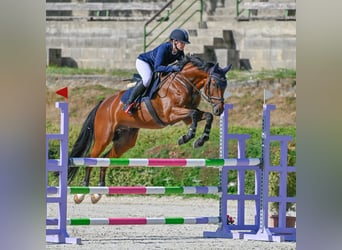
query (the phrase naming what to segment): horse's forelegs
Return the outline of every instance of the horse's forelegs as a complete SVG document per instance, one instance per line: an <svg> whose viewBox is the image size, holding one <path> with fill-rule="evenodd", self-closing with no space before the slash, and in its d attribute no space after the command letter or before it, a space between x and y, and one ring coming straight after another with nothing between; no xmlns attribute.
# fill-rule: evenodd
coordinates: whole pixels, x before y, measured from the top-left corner
<svg viewBox="0 0 342 250"><path fill-rule="evenodd" d="M84 180L83 182L83 186L89 186L89 184L91 173L92 168L90 167L86 167ZM76 204L80 204L84 199L85 198L85 194L78 194L74 195L74 201Z"/></svg>
<svg viewBox="0 0 342 250"><path fill-rule="evenodd" d="M209 137L211 129L213 119L213 115L210 113L206 112L202 115L204 115L206 120L206 124L204 130L204 131L201 137L196 140L193 145L195 147L193 148L198 148L204 145L205 142L209 140Z"/></svg>
<svg viewBox="0 0 342 250"><path fill-rule="evenodd" d="M191 114L191 116L192 122L187 134L180 137L178 141L178 144L181 145L188 142L189 141L193 138L195 137L197 126L198 121L199 117L199 112L196 110L194 110Z"/></svg>
<svg viewBox="0 0 342 250"><path fill-rule="evenodd" d="M101 167L100 170L100 180L98 186L105 186L106 169L108 168L104 167ZM103 194L91 194L91 201L94 205L95 204L101 199L102 195Z"/></svg>
<svg viewBox="0 0 342 250"><path fill-rule="evenodd" d="M187 134L182 136L178 139L178 144L181 145L186 143L191 140L195 136L196 132L196 127L192 126L189 129Z"/></svg>

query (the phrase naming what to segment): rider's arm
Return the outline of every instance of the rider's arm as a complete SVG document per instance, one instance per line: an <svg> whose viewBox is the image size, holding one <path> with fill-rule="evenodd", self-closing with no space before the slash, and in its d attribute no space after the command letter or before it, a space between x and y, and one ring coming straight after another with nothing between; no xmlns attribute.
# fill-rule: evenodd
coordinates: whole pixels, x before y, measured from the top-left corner
<svg viewBox="0 0 342 250"><path fill-rule="evenodd" d="M170 52L168 50L168 46L164 45L165 46L160 46L157 51L154 64L154 71L159 72L173 72L174 70L173 66L166 66L162 65L163 62Z"/></svg>

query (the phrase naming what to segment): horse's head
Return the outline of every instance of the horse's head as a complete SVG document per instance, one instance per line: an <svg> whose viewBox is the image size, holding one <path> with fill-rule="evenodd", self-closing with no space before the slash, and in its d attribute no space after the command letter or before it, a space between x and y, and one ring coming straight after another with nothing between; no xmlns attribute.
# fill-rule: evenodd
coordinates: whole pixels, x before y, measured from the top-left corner
<svg viewBox="0 0 342 250"><path fill-rule="evenodd" d="M227 82L226 73L231 69L232 65L230 65L224 68L219 67L218 63L206 62L200 58L196 56L190 55L186 55L183 59L179 64L182 69L181 73L185 78L186 82L193 87L199 93L201 93L202 97L212 105L213 109L213 114L217 116L221 115L224 109L224 93L227 86ZM204 93L199 91L204 87Z"/></svg>
<svg viewBox="0 0 342 250"><path fill-rule="evenodd" d="M217 62L215 65L210 68L209 73L208 79L204 87L204 92L213 108L213 114L217 116L221 115L224 109L224 93L227 86L227 82L226 73L230 70L232 66L231 64L228 66L224 68L220 68Z"/></svg>

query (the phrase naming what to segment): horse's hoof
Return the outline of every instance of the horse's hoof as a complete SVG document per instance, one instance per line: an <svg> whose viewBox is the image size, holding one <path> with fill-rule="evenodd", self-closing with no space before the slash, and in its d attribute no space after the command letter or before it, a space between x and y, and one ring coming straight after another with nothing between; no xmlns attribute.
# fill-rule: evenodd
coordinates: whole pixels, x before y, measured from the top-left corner
<svg viewBox="0 0 342 250"><path fill-rule="evenodd" d="M85 196L84 194L78 194L74 195L74 202L77 204L79 204L84 200Z"/></svg>
<svg viewBox="0 0 342 250"><path fill-rule="evenodd" d="M94 205L95 204L101 199L102 195L100 194L92 194L91 197L91 201Z"/></svg>
<svg viewBox="0 0 342 250"><path fill-rule="evenodd" d="M204 135L204 136L201 137L196 140L193 144L193 146L195 149L203 146L205 142L209 140L209 136Z"/></svg>
<svg viewBox="0 0 342 250"><path fill-rule="evenodd" d="M204 141L202 140L196 140L193 144L193 148L197 149L198 148L204 145Z"/></svg>
<svg viewBox="0 0 342 250"><path fill-rule="evenodd" d="M193 144L193 147L196 149L203 146L204 144L208 139L202 138L197 139Z"/></svg>
<svg viewBox="0 0 342 250"><path fill-rule="evenodd" d="M178 145L181 145L185 143L184 136L181 136L178 140Z"/></svg>

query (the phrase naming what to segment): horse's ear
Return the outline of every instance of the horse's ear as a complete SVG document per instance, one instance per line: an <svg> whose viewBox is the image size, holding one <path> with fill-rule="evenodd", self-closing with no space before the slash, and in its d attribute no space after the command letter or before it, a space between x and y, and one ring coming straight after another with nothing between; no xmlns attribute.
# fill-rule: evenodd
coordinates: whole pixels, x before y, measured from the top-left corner
<svg viewBox="0 0 342 250"><path fill-rule="evenodd" d="M213 65L210 71L211 73L216 72L216 71L218 68L218 63L215 63L214 66Z"/></svg>
<svg viewBox="0 0 342 250"><path fill-rule="evenodd" d="M230 69L231 71L232 65L231 63L230 65L229 65L226 67L222 69L224 73L227 73Z"/></svg>

